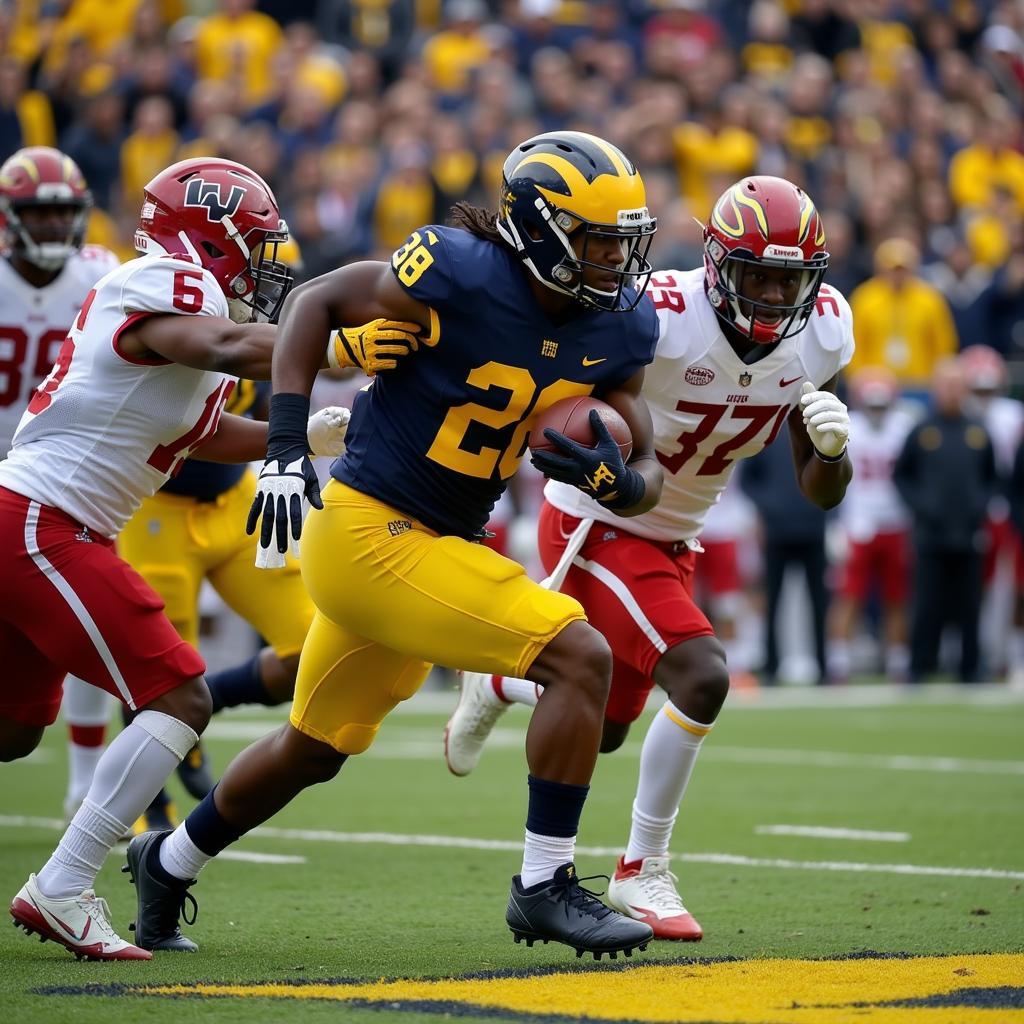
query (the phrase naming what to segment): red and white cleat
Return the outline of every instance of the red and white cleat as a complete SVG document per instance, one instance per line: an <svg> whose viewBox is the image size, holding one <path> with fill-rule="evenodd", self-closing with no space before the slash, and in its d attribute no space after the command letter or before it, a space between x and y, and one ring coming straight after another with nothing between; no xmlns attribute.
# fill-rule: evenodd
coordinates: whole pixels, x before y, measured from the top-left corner
<svg viewBox="0 0 1024 1024"><path fill-rule="evenodd" d="M624 914L647 923L653 929L654 938L681 941L699 941L704 936L701 926L685 908L675 886L677 878L669 869L669 856L652 856L626 864L621 856L608 887L607 902Z"/></svg>
<svg viewBox="0 0 1024 1024"><path fill-rule="evenodd" d="M36 875L32 874L13 900L9 909L15 925L31 934L39 934L41 941L52 940L65 947L79 959L96 960L150 960L153 953L122 940L112 929L108 905L89 888L76 897L52 899L41 894L36 881Z"/></svg>

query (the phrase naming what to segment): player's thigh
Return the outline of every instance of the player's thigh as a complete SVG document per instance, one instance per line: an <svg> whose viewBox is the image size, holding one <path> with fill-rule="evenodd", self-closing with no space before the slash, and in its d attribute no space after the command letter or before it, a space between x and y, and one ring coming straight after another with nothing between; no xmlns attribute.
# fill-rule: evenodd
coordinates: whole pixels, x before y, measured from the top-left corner
<svg viewBox="0 0 1024 1024"><path fill-rule="evenodd" d="M8 623L0 622L0 649L3 659L3 670L0 674L0 719L6 719L23 726L44 727L53 723L56 719L61 705L64 670L53 662L19 629Z"/></svg>
<svg viewBox="0 0 1024 1024"><path fill-rule="evenodd" d="M146 581L163 600L166 614L183 640L197 647L199 636L198 594L206 568L205 560L208 550L196 534L195 512L196 502L179 496L157 494L146 500L118 537L117 548L119 553Z"/></svg>
<svg viewBox="0 0 1024 1024"><path fill-rule="evenodd" d="M597 523L568 571L562 590L582 603L589 622L605 636L617 662L630 666L646 679L652 679L655 665L669 648L697 636L714 634L710 623L694 602L691 594L694 554L684 549L677 553L646 540ZM539 527L541 557L550 572L577 521L546 504L542 509Z"/></svg>
<svg viewBox="0 0 1024 1024"><path fill-rule="evenodd" d="M333 483L324 490L325 510L310 514L303 533L302 576L315 605L329 620L385 647L423 661L488 673L522 677L541 650L571 622L585 617L578 603L567 595L547 591L528 578L522 566L483 546L454 537L437 535L399 513L340 484Z"/></svg>
<svg viewBox="0 0 1024 1024"><path fill-rule="evenodd" d="M296 729L347 754L360 754L371 744L384 717L401 701L413 696L423 683L430 668L429 663L383 646L354 633L317 612L307 635L300 659L290 720Z"/></svg>
<svg viewBox="0 0 1024 1024"><path fill-rule="evenodd" d="M136 571L115 553L112 543L97 539L64 514L26 499L8 501L5 495L0 514L0 618L21 632L52 664L110 692L133 708L142 706L204 672L205 666L195 649L182 641L163 612L163 601ZM20 519L21 537L11 528Z"/></svg>

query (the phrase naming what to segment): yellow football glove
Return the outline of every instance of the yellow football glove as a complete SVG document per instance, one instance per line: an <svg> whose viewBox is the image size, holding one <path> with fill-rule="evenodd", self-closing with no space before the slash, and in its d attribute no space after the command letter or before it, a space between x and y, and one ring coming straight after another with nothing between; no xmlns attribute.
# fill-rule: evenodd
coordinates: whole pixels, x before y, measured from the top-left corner
<svg viewBox="0 0 1024 1024"><path fill-rule="evenodd" d="M358 367L370 377L380 371L396 368L398 359L418 349L419 340L415 334L422 329L418 324L379 318L363 326L342 329L333 333L328 350L328 363L333 368Z"/></svg>

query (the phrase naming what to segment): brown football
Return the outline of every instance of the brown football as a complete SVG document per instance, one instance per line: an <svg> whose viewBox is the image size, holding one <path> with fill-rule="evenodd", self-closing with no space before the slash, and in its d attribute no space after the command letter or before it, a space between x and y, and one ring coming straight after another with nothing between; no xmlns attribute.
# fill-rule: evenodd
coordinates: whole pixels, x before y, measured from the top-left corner
<svg viewBox="0 0 1024 1024"><path fill-rule="evenodd" d="M597 442L589 420L590 410L597 410L622 454L623 460L628 460L632 447L632 437L627 423L613 407L597 399L584 396L577 396L560 400L538 414L530 431L529 442L531 450L546 451L565 454L548 440L544 434L545 428L551 428L587 447L593 447Z"/></svg>

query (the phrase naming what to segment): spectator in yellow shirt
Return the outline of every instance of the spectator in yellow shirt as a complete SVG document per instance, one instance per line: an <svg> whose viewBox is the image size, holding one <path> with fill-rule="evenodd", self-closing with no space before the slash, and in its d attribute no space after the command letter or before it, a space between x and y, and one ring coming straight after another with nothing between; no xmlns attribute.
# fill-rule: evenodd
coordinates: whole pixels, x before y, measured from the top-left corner
<svg viewBox="0 0 1024 1024"><path fill-rule="evenodd" d="M134 118L134 130L123 143L121 149L121 196L123 206L129 210L142 205L144 187L149 180L174 161L179 139L173 127L173 109L166 97L152 96L141 101L137 106Z"/></svg>
<svg viewBox="0 0 1024 1024"><path fill-rule="evenodd" d="M493 47L480 28L486 13L486 6L479 0L452 0L446 7L447 28L428 39L423 50L423 59L431 84L441 92L450 95L464 95L469 88L471 73L489 60Z"/></svg>
<svg viewBox="0 0 1024 1024"><path fill-rule="evenodd" d="M955 154L950 162L949 175L950 190L957 207L984 208L991 206L995 190L1002 189L1013 195L1019 213L1024 215L1024 155L1016 147L1020 141L1020 124L1018 116L1004 99L992 97L989 101L985 115L978 126L975 141Z"/></svg>
<svg viewBox="0 0 1024 1024"><path fill-rule="evenodd" d="M274 57L283 42L283 35L277 23L265 14L253 10L255 0L220 0L220 12L202 20L196 38L196 52L199 75L203 78L227 79L237 83L247 107L256 106L268 98L272 91L271 69Z"/></svg>
<svg viewBox="0 0 1024 1024"><path fill-rule="evenodd" d="M850 372L867 367L888 368L897 378L904 389L917 390L927 389L935 368L940 361L955 354L959 347L957 333L948 304L940 292L916 275L920 257L917 246L904 238L890 238L880 243L875 252L875 275L856 289L850 297L856 347L850 366Z"/></svg>

